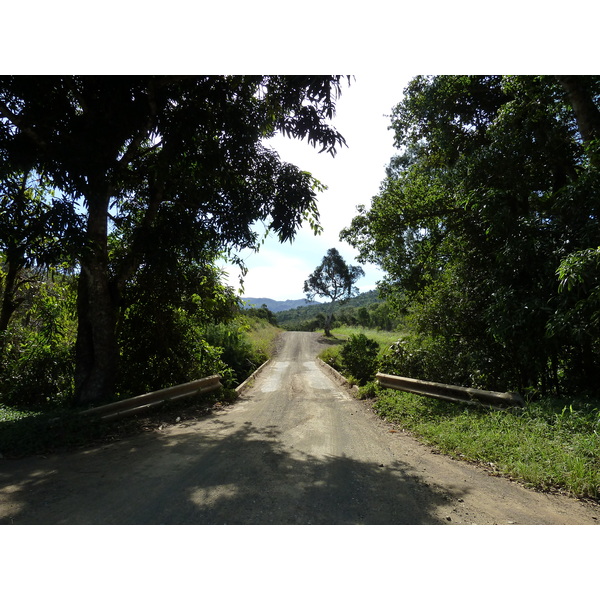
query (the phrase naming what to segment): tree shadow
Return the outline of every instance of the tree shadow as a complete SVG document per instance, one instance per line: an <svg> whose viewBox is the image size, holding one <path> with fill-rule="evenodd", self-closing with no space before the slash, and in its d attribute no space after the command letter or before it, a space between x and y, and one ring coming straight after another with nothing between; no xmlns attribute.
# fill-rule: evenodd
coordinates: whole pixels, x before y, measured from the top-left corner
<svg viewBox="0 0 600 600"><path fill-rule="evenodd" d="M318 344L332 346L345 344L344 343L348 340L344 338L336 338L333 334L329 337L324 336L326 335L322 335L316 340Z"/></svg>
<svg viewBox="0 0 600 600"><path fill-rule="evenodd" d="M425 485L419 474L408 465L399 461L384 465L345 456L311 455L283 443L281 432L277 426L255 427L250 421L238 426L215 417L206 431L191 430L191 424L183 424L171 435L148 434L139 437L134 445L118 442L110 446L69 455L7 462L0 476L0 523L29 524L281 524L443 524L436 510L440 505L448 504L448 495L463 496L465 489L433 490Z"/></svg>

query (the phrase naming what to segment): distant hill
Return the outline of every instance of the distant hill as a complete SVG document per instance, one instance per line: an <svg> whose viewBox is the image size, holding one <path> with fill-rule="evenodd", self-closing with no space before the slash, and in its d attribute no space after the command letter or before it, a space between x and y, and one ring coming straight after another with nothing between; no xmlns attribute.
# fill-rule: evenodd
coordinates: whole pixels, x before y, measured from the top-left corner
<svg viewBox="0 0 600 600"><path fill-rule="evenodd" d="M309 302L305 299L278 301L268 298L257 298L245 297L241 299L246 303L247 307L261 308L263 304L266 305L269 310L273 312L278 312L295 309L295 308L321 304L317 302Z"/></svg>
<svg viewBox="0 0 600 600"><path fill-rule="evenodd" d="M295 308L279 312L276 317L278 325L287 329L298 329L302 330L306 327L313 327L315 319L318 319L320 314L324 314L329 311L332 302L326 302L315 306L311 306L306 304L298 306ZM377 307L383 307L385 303L380 299L377 291L373 290L358 295L341 304L337 304L335 314L337 320L343 322L350 322L357 321L355 317L358 313L359 309L363 307L368 309L372 313L380 311ZM388 327L387 323L383 324L383 318L379 318L377 325L383 328ZM388 313L387 309L383 309Z"/></svg>

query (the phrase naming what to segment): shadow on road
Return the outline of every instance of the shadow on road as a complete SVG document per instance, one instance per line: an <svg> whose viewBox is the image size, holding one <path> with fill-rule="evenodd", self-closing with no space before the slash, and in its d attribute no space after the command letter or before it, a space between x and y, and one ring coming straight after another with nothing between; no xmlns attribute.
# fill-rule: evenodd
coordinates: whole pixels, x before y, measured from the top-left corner
<svg viewBox="0 0 600 600"><path fill-rule="evenodd" d="M209 429L200 431L184 424L168 434L145 435L136 440L66 456L5 462L0 478L0 523L81 524L432 524L444 522L434 514L436 507L447 502L447 494L465 491L431 490L425 486L419 475L400 462L385 465L360 461L344 456L313 456L284 445L280 440L280 432L276 426L257 428L248 422L239 427L215 418Z"/></svg>

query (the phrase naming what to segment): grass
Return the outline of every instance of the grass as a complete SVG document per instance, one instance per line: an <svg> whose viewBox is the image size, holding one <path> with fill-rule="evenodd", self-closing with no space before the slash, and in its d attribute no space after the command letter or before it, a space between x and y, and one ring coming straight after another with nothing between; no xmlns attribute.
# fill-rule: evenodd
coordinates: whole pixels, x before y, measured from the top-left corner
<svg viewBox="0 0 600 600"><path fill-rule="evenodd" d="M390 390L380 390L374 408L381 417L416 434L424 441L457 458L483 463L499 474L512 477L543 491L562 491L576 497L600 499L600 412L598 403L593 404L586 400L577 401L546 397L522 410L502 411L474 408Z"/></svg>
<svg viewBox="0 0 600 600"><path fill-rule="evenodd" d="M263 319L247 319L248 328L246 332L246 336L253 349L259 354L268 358L272 357L277 339L279 335L283 330L271 324Z"/></svg>
<svg viewBox="0 0 600 600"><path fill-rule="evenodd" d="M403 334L399 332L382 331L380 330L357 327L344 326L342 327L337 327L332 330L332 334L336 337L339 336L344 341L348 339L350 335L362 333L369 338L376 340L382 348L386 348L401 338Z"/></svg>

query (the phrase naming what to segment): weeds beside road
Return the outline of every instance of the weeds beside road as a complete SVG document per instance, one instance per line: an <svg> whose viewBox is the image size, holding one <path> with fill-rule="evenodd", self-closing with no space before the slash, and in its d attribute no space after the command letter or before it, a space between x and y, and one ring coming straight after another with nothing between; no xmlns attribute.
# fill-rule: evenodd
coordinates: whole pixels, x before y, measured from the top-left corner
<svg viewBox="0 0 600 600"><path fill-rule="evenodd" d="M373 408L380 416L407 429L445 453L457 458L483 463L498 474L515 478L543 491L564 491L574 496L600 499L600 416L598 408L583 400L566 405L563 398L545 398L533 403L528 403L525 409L503 411L474 408L391 390L379 390Z"/></svg>
<svg viewBox="0 0 600 600"><path fill-rule="evenodd" d="M600 499L600 401L596 398L544 397L527 403L526 408L500 411L461 405L383 388L372 382L361 388L361 397L374 399L373 408L383 419L417 435L421 440L456 458L480 463L496 474L514 478L540 490L564 492L582 498ZM351 335L363 333L380 344L380 356L402 334L347 328L333 330L337 339L320 357L338 370L344 370L340 355L343 342Z"/></svg>

